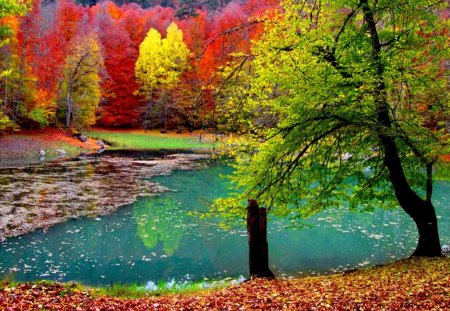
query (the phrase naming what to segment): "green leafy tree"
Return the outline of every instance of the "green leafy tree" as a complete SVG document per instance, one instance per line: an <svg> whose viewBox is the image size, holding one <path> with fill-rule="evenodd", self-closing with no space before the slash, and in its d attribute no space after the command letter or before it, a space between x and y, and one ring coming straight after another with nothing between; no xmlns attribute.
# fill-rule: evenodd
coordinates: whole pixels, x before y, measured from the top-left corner
<svg viewBox="0 0 450 311"><path fill-rule="evenodd" d="M147 128L152 109L154 99L156 91L171 91L179 80L182 73L188 66L187 60L190 52L183 40L183 33L175 23L171 23L167 29L167 34L166 38L162 39L160 33L154 28L150 29L146 37L139 47L139 56L135 68L136 79L140 85L140 91L146 98L147 102L145 116L144 127ZM170 108L170 100L168 94L162 92L159 103L162 108L163 119L166 120L167 113Z"/></svg>
<svg viewBox="0 0 450 311"><path fill-rule="evenodd" d="M77 39L72 44L71 53L67 58L65 63L63 80L61 84L60 105L60 115L64 116L65 126L69 128L74 126L80 129L95 123L95 111L98 106L101 97L100 80L100 73L103 67L103 59L97 39L92 35L88 35Z"/></svg>
<svg viewBox="0 0 450 311"><path fill-rule="evenodd" d="M2 19L13 16L26 14L29 7L28 3L26 1L8 0L0 0L0 49L6 45L10 42L10 37L12 34L12 30L6 25ZM0 132L15 125L5 113L4 108L5 104L2 105L3 101L4 100L0 99ZM12 68L6 68L0 71L0 79L4 78L12 73Z"/></svg>
<svg viewBox="0 0 450 311"><path fill-rule="evenodd" d="M217 208L241 212L238 207L244 198L254 198L277 214L295 218L304 218L328 208L342 207L368 211L376 207L401 207L417 225L419 237L414 256L440 256L441 252L436 215L432 201L433 179L433 166L441 155L449 152L449 136L442 121L432 129L426 126L429 115L439 115L441 121L449 118L448 84L445 63L449 56L448 21L438 15L447 5L445 1L398 0L312 1L290 1L283 1L284 11L267 22L265 35L253 48L255 73L246 105L242 109L253 115L247 136L232 150L237 158L237 169L232 179L244 191L231 198L218 201ZM260 121L263 116L276 121L275 127Z"/></svg>
<svg viewBox="0 0 450 311"><path fill-rule="evenodd" d="M211 113L211 119L216 125L219 132L238 133L245 133L249 120L253 118L253 122L264 122L268 124L269 119L263 120L266 116L262 111L246 109L246 101L251 92L251 86L254 73L252 62L253 56L245 53L234 53L228 56L233 58L224 66L220 70L221 83L216 88L216 93L215 98L216 102Z"/></svg>

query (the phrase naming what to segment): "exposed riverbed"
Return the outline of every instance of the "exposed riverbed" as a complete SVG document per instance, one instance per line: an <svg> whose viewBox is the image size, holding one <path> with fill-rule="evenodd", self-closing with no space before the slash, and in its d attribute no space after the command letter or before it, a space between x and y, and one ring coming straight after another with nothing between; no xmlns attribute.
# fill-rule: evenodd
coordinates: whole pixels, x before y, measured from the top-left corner
<svg viewBox="0 0 450 311"><path fill-rule="evenodd" d="M134 202L139 196L151 196L169 189L156 183L145 180L151 177L170 174L175 170L182 170L199 168L205 165L197 160L209 158L204 154L175 154L157 158L151 158L119 157L105 156L97 158L89 158L79 161L63 161L56 163L44 163L26 167L10 168L0 168L0 241L8 237L12 237L27 233L38 228L46 228L69 219L84 216L94 217L111 213L119 207Z"/></svg>

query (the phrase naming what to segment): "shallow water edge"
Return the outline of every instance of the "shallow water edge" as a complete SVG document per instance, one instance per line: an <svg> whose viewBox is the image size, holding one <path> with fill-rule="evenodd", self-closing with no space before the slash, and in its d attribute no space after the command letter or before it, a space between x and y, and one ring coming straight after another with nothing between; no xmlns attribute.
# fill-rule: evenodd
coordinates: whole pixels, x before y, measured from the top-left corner
<svg viewBox="0 0 450 311"><path fill-rule="evenodd" d="M209 154L193 153L176 153L172 151L145 151L140 154L128 151L126 156L116 153L82 159L44 163L21 167L0 168L0 235L0 241L30 232L40 228L46 229L53 225L60 223L72 218L76 218L85 216L94 217L111 213L115 211L121 206L135 202L138 197L155 195L170 190L156 183L148 181L150 177L169 175L176 170L190 170L205 167L205 162L199 161L211 158Z"/></svg>

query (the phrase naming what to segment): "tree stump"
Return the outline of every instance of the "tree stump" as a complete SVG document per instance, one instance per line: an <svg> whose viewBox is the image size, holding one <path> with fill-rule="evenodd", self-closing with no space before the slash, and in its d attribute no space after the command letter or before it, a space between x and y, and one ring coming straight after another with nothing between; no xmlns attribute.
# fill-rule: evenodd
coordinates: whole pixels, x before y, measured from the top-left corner
<svg viewBox="0 0 450 311"><path fill-rule="evenodd" d="M254 200L249 200L247 210L247 227L249 250L249 264L250 278L260 277L263 278L276 278L269 267L267 234L267 212L265 208L259 208L257 202Z"/></svg>

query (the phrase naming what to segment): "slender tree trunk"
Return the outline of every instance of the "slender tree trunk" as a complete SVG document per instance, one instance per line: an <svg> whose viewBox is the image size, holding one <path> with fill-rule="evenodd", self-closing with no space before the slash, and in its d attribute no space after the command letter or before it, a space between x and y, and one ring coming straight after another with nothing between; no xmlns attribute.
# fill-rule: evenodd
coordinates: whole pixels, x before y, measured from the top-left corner
<svg viewBox="0 0 450 311"><path fill-rule="evenodd" d="M66 127L69 128L70 126L72 113L73 107L72 107L73 105L71 95L71 82L69 81L68 83L66 99Z"/></svg>
<svg viewBox="0 0 450 311"><path fill-rule="evenodd" d="M151 115L152 105L151 100L150 98L147 102L146 107L146 109L144 117L144 129L146 133L148 131Z"/></svg>
<svg viewBox="0 0 450 311"><path fill-rule="evenodd" d="M387 134L392 127L392 122L389 113L389 107L387 99L387 91L383 76L384 70L381 59L381 44L376 26L375 18L367 0L360 0L360 2L371 39L373 68L375 72L377 82L374 94L377 112L377 118L382 128L379 132L378 136L384 149L384 164L388 168L390 179L394 189L396 198L403 209L413 220L418 228L419 238L417 247L412 256L422 256L431 257L442 256L439 238L437 220L434 207L431 202L431 198L427 195L427 199L422 199L411 187L406 178L399 154L398 148L395 141L395 137ZM431 192L431 182L428 182L428 187L427 192Z"/></svg>
<svg viewBox="0 0 450 311"><path fill-rule="evenodd" d="M9 80L7 76L5 78L5 86L4 101L3 99L4 105L3 103L4 107L4 111L6 112L6 110L9 98L8 95L9 97L9 87L8 80Z"/></svg>
<svg viewBox="0 0 450 311"><path fill-rule="evenodd" d="M13 103L13 113L12 120L16 123L19 116L19 106L22 101L22 92L24 87L25 67L25 46L27 45L29 24L30 20L28 14L25 20L25 27L23 33L23 40L24 44L21 48L20 56L19 75L19 79L16 99Z"/></svg>
<svg viewBox="0 0 450 311"><path fill-rule="evenodd" d="M162 104L164 105L163 108L164 106L163 110L164 126L164 132L167 132L167 109L168 109L166 105L167 104Z"/></svg>

